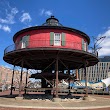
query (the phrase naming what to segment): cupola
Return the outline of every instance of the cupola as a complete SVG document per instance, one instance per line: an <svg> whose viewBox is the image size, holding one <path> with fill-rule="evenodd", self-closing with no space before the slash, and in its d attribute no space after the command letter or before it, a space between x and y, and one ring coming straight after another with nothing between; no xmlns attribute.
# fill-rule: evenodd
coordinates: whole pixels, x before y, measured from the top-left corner
<svg viewBox="0 0 110 110"><path fill-rule="evenodd" d="M57 20L54 16L50 16L52 17L48 18L44 24L41 25L46 26L62 26L62 24L60 24L58 18Z"/></svg>

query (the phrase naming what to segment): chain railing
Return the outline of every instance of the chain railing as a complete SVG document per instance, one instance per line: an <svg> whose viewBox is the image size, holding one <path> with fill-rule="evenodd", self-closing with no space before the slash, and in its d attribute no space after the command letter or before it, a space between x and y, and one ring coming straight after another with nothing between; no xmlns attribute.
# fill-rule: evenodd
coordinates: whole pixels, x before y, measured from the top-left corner
<svg viewBox="0 0 110 110"><path fill-rule="evenodd" d="M60 48L75 49L76 50L87 51L87 52L91 53L93 52L89 50L89 51L86 49L88 48L87 45L75 42L70 41L62 42L59 44L60 43L56 44L55 45L54 40L53 42L52 40L53 44L49 42L52 42L49 40L36 40L34 41L26 42L22 42L16 43L7 47L4 51L4 54L6 54L10 52L15 51L22 49L26 49L27 47L27 49L31 48L29 49L34 48L40 48L41 46L41 48L45 47ZM93 54L97 55L94 53L93 53Z"/></svg>

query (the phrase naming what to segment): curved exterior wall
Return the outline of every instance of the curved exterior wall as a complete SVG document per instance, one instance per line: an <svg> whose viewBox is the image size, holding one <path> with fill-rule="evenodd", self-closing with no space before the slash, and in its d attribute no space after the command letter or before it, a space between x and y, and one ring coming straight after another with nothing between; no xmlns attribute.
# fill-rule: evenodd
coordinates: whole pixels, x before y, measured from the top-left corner
<svg viewBox="0 0 110 110"><path fill-rule="evenodd" d="M14 41L16 44L16 49L29 48L45 47L51 47L56 48L54 47L61 48L67 48L71 49L82 50L87 51L87 48L88 44L86 38L85 38L79 34L77 34L77 33L66 30L54 29L39 29L35 30L32 30L25 32L20 33L18 36L17 35ZM57 33L59 37L60 35L60 39L56 39L55 41L55 37L56 35ZM57 44L56 42L57 40Z"/></svg>

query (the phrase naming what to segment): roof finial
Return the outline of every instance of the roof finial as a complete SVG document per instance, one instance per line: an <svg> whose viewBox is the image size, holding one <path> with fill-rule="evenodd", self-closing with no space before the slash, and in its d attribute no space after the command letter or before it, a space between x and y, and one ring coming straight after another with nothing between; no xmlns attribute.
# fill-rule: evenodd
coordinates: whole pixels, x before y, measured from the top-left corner
<svg viewBox="0 0 110 110"><path fill-rule="evenodd" d="M52 18L54 18L53 14L51 17Z"/></svg>

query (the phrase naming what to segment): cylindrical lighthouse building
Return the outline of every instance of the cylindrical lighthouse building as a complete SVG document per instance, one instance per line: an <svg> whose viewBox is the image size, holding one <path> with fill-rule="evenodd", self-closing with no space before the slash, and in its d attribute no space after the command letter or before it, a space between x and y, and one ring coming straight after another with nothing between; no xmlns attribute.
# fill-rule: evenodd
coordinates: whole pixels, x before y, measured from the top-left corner
<svg viewBox="0 0 110 110"><path fill-rule="evenodd" d="M6 62L16 66L21 66L22 68L33 69L42 70L42 72L46 71L47 72L52 72L52 70L55 70L56 72L56 95L58 92L58 80L59 70L62 71L69 69L68 70L83 68L84 68L87 66L91 66L95 65L98 61L98 57L97 56L93 54L88 52L88 46L90 42L89 36L82 32L73 28L65 27L61 24L60 24L58 19L54 18L54 16L51 16L51 17L47 19L45 23L40 26L30 27L22 30L16 33L13 38L14 44L14 45L9 46L5 49L3 58Z"/></svg>

